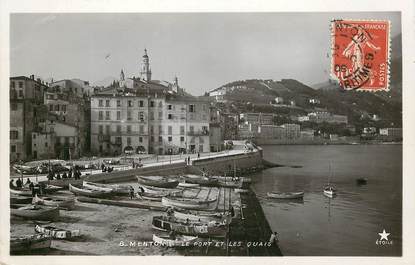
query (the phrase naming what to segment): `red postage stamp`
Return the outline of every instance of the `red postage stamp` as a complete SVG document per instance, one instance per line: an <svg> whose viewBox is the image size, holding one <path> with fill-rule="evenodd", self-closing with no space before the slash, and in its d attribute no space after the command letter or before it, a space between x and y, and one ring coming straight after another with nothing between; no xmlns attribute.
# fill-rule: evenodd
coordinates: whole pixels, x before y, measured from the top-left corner
<svg viewBox="0 0 415 265"><path fill-rule="evenodd" d="M387 91L389 87L389 35L390 25L389 21L339 20L332 20L332 53L331 72L334 77L337 78L341 87L346 90L371 91Z"/></svg>

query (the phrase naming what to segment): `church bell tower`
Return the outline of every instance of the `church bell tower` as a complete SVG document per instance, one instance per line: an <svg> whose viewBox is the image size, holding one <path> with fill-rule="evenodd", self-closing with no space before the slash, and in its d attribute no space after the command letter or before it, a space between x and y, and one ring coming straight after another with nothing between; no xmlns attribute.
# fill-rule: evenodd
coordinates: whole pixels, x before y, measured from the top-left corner
<svg viewBox="0 0 415 265"><path fill-rule="evenodd" d="M142 58L142 61L140 73L140 78L148 82L149 81L151 80L151 71L149 63L149 58L147 54L147 50L145 48L144 50L144 54Z"/></svg>

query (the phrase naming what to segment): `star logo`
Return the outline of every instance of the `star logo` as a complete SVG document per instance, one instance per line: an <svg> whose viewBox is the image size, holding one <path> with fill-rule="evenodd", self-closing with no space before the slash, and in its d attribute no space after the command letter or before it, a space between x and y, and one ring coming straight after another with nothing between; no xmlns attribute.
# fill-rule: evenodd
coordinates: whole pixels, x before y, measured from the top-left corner
<svg viewBox="0 0 415 265"><path fill-rule="evenodd" d="M380 236L381 237L380 240L384 240L382 239L387 240L388 240L388 235L389 237L390 233L386 233L385 229L384 228L382 233L378 233Z"/></svg>

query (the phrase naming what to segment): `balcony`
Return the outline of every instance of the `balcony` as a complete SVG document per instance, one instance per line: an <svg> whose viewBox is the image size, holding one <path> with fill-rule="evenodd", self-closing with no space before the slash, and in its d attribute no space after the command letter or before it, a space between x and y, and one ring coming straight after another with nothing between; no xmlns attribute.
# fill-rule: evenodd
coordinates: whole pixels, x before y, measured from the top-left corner
<svg viewBox="0 0 415 265"><path fill-rule="evenodd" d="M209 131L207 130L199 130L197 131L191 131L187 132L187 135L190 136L207 136L209 135Z"/></svg>

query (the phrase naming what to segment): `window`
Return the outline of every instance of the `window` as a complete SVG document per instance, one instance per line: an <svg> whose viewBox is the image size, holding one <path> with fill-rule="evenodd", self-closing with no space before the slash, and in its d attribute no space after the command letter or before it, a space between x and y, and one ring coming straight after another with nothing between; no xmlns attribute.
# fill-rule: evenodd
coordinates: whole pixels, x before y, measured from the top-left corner
<svg viewBox="0 0 415 265"><path fill-rule="evenodd" d="M132 119L131 116L131 111L127 111L127 120L131 120Z"/></svg>
<svg viewBox="0 0 415 265"><path fill-rule="evenodd" d="M139 118L139 119L142 123L144 120L144 112L139 112L139 116L138 114Z"/></svg>
<svg viewBox="0 0 415 265"><path fill-rule="evenodd" d="M121 112L119 111L117 111L117 120L121 120Z"/></svg>
<svg viewBox="0 0 415 265"><path fill-rule="evenodd" d="M33 139L36 139L36 134L33 134Z"/></svg>
<svg viewBox="0 0 415 265"><path fill-rule="evenodd" d="M66 105L62 105L62 111L66 112Z"/></svg>
<svg viewBox="0 0 415 265"><path fill-rule="evenodd" d="M168 110L172 110L172 105L170 103L168 106Z"/></svg>
<svg viewBox="0 0 415 265"><path fill-rule="evenodd" d="M154 136L151 136L150 139L151 142L154 142Z"/></svg>
<svg viewBox="0 0 415 265"><path fill-rule="evenodd" d="M145 126L141 125L139 127L139 133L142 134L144 133L144 127Z"/></svg>
<svg viewBox="0 0 415 265"><path fill-rule="evenodd" d="M195 112L195 105L191 104L190 106L189 104L189 112Z"/></svg>
<svg viewBox="0 0 415 265"><path fill-rule="evenodd" d="M115 140L116 144L121 144L122 142L122 137L116 137Z"/></svg>
<svg viewBox="0 0 415 265"><path fill-rule="evenodd" d="M110 100L106 100L106 105L105 103L106 107L110 107Z"/></svg>
<svg viewBox="0 0 415 265"><path fill-rule="evenodd" d="M11 81L11 88L15 88L15 82L13 81Z"/></svg>
<svg viewBox="0 0 415 265"><path fill-rule="evenodd" d="M163 112L159 112L158 115L158 119L161 120L162 120L163 116Z"/></svg>
<svg viewBox="0 0 415 265"><path fill-rule="evenodd" d="M154 112L149 112L149 117L150 115L149 119L151 120L154 120Z"/></svg>
<svg viewBox="0 0 415 265"><path fill-rule="evenodd" d="M103 125L99 125L99 131L98 129L99 133L99 134L103 134Z"/></svg>
<svg viewBox="0 0 415 265"><path fill-rule="evenodd" d="M11 145L11 152L14 153L16 152L16 145Z"/></svg>
<svg viewBox="0 0 415 265"><path fill-rule="evenodd" d="M45 142L45 147L48 147L48 142Z"/></svg>
<svg viewBox="0 0 415 265"><path fill-rule="evenodd" d="M168 126L168 134L171 135L172 133L172 126Z"/></svg>
<svg viewBox="0 0 415 265"><path fill-rule="evenodd" d="M99 115L98 119L101 120L103 120L103 111L99 111Z"/></svg>
<svg viewBox="0 0 415 265"><path fill-rule="evenodd" d="M127 125L127 133L131 133L131 125Z"/></svg>
<svg viewBox="0 0 415 265"><path fill-rule="evenodd" d="M162 108L162 103L163 102L159 101L158 106L160 108Z"/></svg>
<svg viewBox="0 0 415 265"><path fill-rule="evenodd" d="M159 134L163 134L163 126L161 125L159 125Z"/></svg>
<svg viewBox="0 0 415 265"><path fill-rule="evenodd" d="M19 90L19 97L23 97L24 95L23 94L23 90Z"/></svg>
<svg viewBox="0 0 415 265"><path fill-rule="evenodd" d="M127 145L130 146L131 144L131 137L127 137Z"/></svg>
<svg viewBox="0 0 415 265"><path fill-rule="evenodd" d="M133 107L133 101L132 100L128 100L128 107Z"/></svg>
<svg viewBox="0 0 415 265"><path fill-rule="evenodd" d="M59 105L55 105L55 111L59 111Z"/></svg>
<svg viewBox="0 0 415 265"><path fill-rule="evenodd" d="M159 143L163 142L162 141L162 136L159 136L158 139Z"/></svg>
<svg viewBox="0 0 415 265"><path fill-rule="evenodd" d="M18 83L19 88L23 88L23 83L24 82L20 81Z"/></svg>
<svg viewBox="0 0 415 265"><path fill-rule="evenodd" d="M172 136L169 136L168 139L169 142L172 142Z"/></svg>
<svg viewBox="0 0 415 265"><path fill-rule="evenodd" d="M121 125L117 125L116 130L117 133L121 133Z"/></svg>
<svg viewBox="0 0 415 265"><path fill-rule="evenodd" d="M139 142L142 143L143 142L143 138L141 137L139 137Z"/></svg>
<svg viewBox="0 0 415 265"><path fill-rule="evenodd" d="M189 130L192 134L194 131L194 126L190 126L189 129Z"/></svg>
<svg viewBox="0 0 415 265"><path fill-rule="evenodd" d="M206 111L206 105L204 103L202 106L202 110L205 111Z"/></svg>
<svg viewBox="0 0 415 265"><path fill-rule="evenodd" d="M204 138L202 137L199 138L199 143L203 144L204 142Z"/></svg>
<svg viewBox="0 0 415 265"><path fill-rule="evenodd" d="M107 135L111 134L110 133L110 125L105 125L105 130Z"/></svg>
<svg viewBox="0 0 415 265"><path fill-rule="evenodd" d="M139 103L139 107L144 107L144 101L140 100Z"/></svg>
<svg viewBox="0 0 415 265"><path fill-rule="evenodd" d="M183 135L185 134L185 127L184 126L180 126L180 134Z"/></svg>
<svg viewBox="0 0 415 265"><path fill-rule="evenodd" d="M64 143L67 144L69 144L69 137L65 137L64 139Z"/></svg>
<svg viewBox="0 0 415 265"><path fill-rule="evenodd" d="M154 128L151 124L150 129L150 133L153 134L154 132Z"/></svg>
<svg viewBox="0 0 415 265"><path fill-rule="evenodd" d="M168 118L169 120L173 119L173 115L172 114L168 114Z"/></svg>
<svg viewBox="0 0 415 265"><path fill-rule="evenodd" d="M154 107L154 101L150 101L150 107Z"/></svg>
<svg viewBox="0 0 415 265"><path fill-rule="evenodd" d="M181 136L180 139L181 142L184 142L185 138L184 136Z"/></svg>
<svg viewBox="0 0 415 265"><path fill-rule="evenodd" d="M106 115L105 119L108 120L110 120L110 111L106 111L105 113Z"/></svg>
<svg viewBox="0 0 415 265"><path fill-rule="evenodd" d="M99 107L103 107L103 100L100 99L99 102L98 106L99 104Z"/></svg>
<svg viewBox="0 0 415 265"><path fill-rule="evenodd" d="M17 104L15 103L11 103L11 109L12 111L16 111L17 109Z"/></svg>
<svg viewBox="0 0 415 265"><path fill-rule="evenodd" d="M119 100L118 99L116 105L117 103L117 107L121 107L121 101Z"/></svg>

